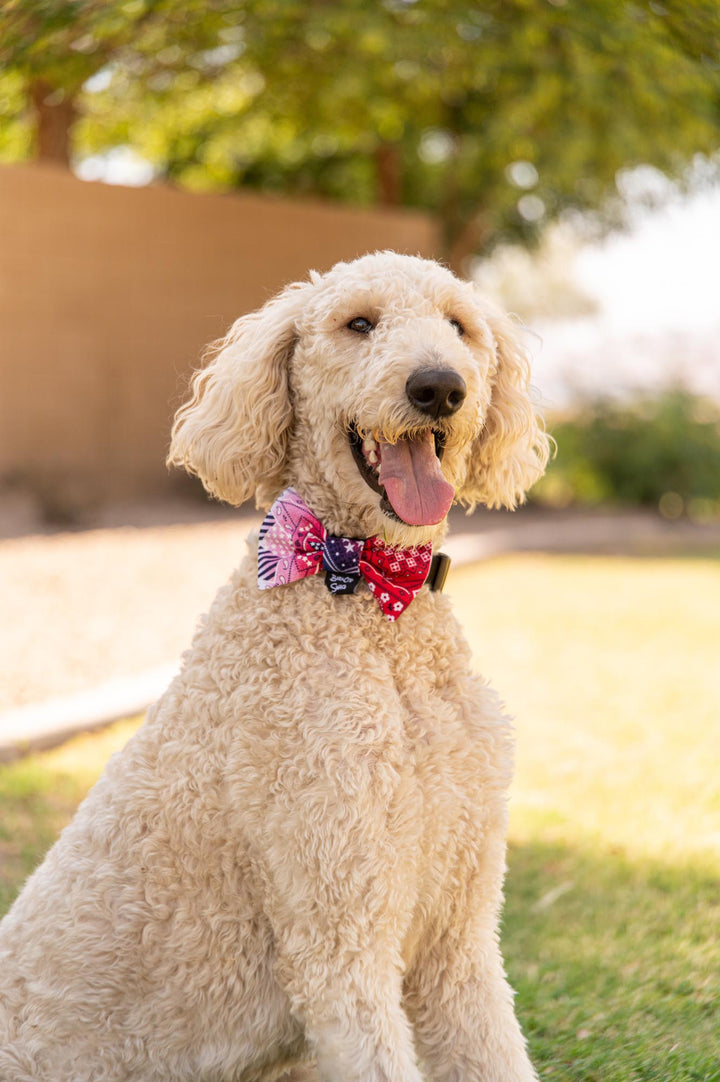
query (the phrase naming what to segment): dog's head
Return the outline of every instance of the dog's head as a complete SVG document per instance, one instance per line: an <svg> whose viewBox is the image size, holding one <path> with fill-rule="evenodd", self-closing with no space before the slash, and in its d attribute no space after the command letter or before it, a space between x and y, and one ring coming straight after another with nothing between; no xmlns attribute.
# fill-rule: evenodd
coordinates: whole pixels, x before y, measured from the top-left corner
<svg viewBox="0 0 720 1082"><path fill-rule="evenodd" d="M255 495L258 506L268 506L285 487L293 485L332 533L348 536L383 535L391 544L419 544L436 536L452 503L514 507L542 472L548 457L548 439L540 426L530 398L528 361L514 324L488 306L475 289L435 262L393 253L379 253L334 266L326 275L311 273L309 281L291 285L255 313L238 319L226 337L211 347L209 363L194 376L190 401L176 414L169 459L198 475L212 495L236 505Z"/></svg>

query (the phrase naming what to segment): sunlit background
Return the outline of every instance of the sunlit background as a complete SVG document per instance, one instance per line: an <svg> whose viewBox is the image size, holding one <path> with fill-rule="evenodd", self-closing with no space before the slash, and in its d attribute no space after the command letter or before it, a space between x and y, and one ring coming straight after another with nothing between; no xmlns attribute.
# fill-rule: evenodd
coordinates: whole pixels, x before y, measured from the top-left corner
<svg viewBox="0 0 720 1082"><path fill-rule="evenodd" d="M459 0L388 0L375 4L352 2L116 0L112 3L13 0L0 20L0 159L15 169L3 177L2 208L7 216L2 316L8 332L0 362L6 370L0 483L13 500L35 500L39 517L87 523L103 502L167 495L159 434L204 343L290 278L370 248L388 246L443 258L459 273L474 277L531 327L536 380L550 420L574 428L533 499L550 507L625 502L706 521L719 516L717 439L720 360L716 292L720 206L718 182L718 13L713 3L528 0L476 3ZM659 445L655 454L634 453L635 487L582 436L628 426ZM67 187L72 177L106 187L152 191L156 196L101 197ZM124 452L121 425L147 433L131 464ZM61 409L73 384L86 398L82 409ZM37 290L55 293L60 320L38 302ZM147 391L141 395L139 360L144 341ZM66 175L63 183L36 179L49 168ZM67 313L85 308L82 326L68 324ZM181 205L169 192L193 192L195 201ZM212 193L233 193L223 212ZM63 456L53 446L62 431L68 436ZM17 171L35 162L35 179ZM123 380L130 388L109 401Z"/></svg>
<svg viewBox="0 0 720 1082"><path fill-rule="evenodd" d="M714 0L339 0L10 0L0 11L0 711L0 786L0 907L5 907L114 750L123 744L176 667L197 620L240 557L256 511L209 504L198 485L164 467L170 421L205 344L287 282L368 250L389 247L443 260L519 317L525 326L536 390L558 453L522 511L452 517L455 569L448 582L479 668L494 682L517 720L518 772L513 792L505 950L523 1024L542 1077L590 1082L717 1082L720 1042L717 1019L720 682L720 9ZM67 735L119 718L120 726L66 743Z"/></svg>

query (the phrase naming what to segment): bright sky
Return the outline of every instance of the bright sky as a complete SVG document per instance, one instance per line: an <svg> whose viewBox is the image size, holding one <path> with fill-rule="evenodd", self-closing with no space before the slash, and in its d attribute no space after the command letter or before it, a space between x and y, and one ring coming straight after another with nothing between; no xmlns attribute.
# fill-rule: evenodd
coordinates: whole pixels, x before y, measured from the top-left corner
<svg viewBox="0 0 720 1082"><path fill-rule="evenodd" d="M583 291L599 300L598 315L545 323L537 327L542 339L542 348L534 348L534 379L549 407L563 405L579 391L614 393L632 389L651 390L678 381L694 390L720 399L720 187L677 200L660 211L644 213L633 230L580 250L572 272Z"/></svg>
<svg viewBox="0 0 720 1082"><path fill-rule="evenodd" d="M580 280L588 292L600 298L607 321L624 327L698 329L717 325L720 320L720 188L674 203L660 212L646 214L632 234L611 237L602 244L586 248L579 257L576 266Z"/></svg>

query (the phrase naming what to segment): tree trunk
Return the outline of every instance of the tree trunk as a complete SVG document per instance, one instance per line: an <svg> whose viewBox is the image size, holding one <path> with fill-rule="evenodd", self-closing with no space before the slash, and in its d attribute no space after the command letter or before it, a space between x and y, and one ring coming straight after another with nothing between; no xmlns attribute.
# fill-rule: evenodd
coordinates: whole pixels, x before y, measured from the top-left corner
<svg viewBox="0 0 720 1082"><path fill-rule="evenodd" d="M460 226L456 222L454 230L446 230L445 243L445 258L450 268L457 275L463 279L471 274L473 258L479 256L487 245L492 235L492 229L488 221L478 212L472 219Z"/></svg>
<svg viewBox="0 0 720 1082"><path fill-rule="evenodd" d="M375 159L378 203L383 206L397 206L401 204L402 198L402 174L400 148L398 144L382 142L377 146L375 153Z"/></svg>
<svg viewBox="0 0 720 1082"><path fill-rule="evenodd" d="M47 162L52 162L68 168L70 163L70 135L72 126L76 118L76 108L73 96L67 93L58 101L59 93L42 80L35 80L31 86L31 98L36 115L37 149L37 160Z"/></svg>

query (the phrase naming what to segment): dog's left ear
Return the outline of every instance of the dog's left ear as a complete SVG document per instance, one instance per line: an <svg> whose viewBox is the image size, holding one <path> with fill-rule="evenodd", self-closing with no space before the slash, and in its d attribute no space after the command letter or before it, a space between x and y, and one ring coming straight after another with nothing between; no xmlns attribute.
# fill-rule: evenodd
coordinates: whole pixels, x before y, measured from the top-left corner
<svg viewBox="0 0 720 1082"><path fill-rule="evenodd" d="M199 476L207 490L219 499L237 505L254 496L258 507L268 505L284 486L284 474L293 413L288 384L288 364L297 338L296 325L312 283L304 282L289 285L261 309L236 321L226 336L211 346L206 356L208 363L193 376L190 399L177 413L172 430L168 465L178 465Z"/></svg>
<svg viewBox="0 0 720 1082"><path fill-rule="evenodd" d="M458 500L471 509L479 502L491 508L505 507L511 509L524 501L528 489L544 472L549 455L550 439L545 432L531 397L529 355L520 337L520 331L506 315L493 314L484 316L495 341L495 366L491 373L491 398L483 427L473 446L464 483L458 490Z"/></svg>

